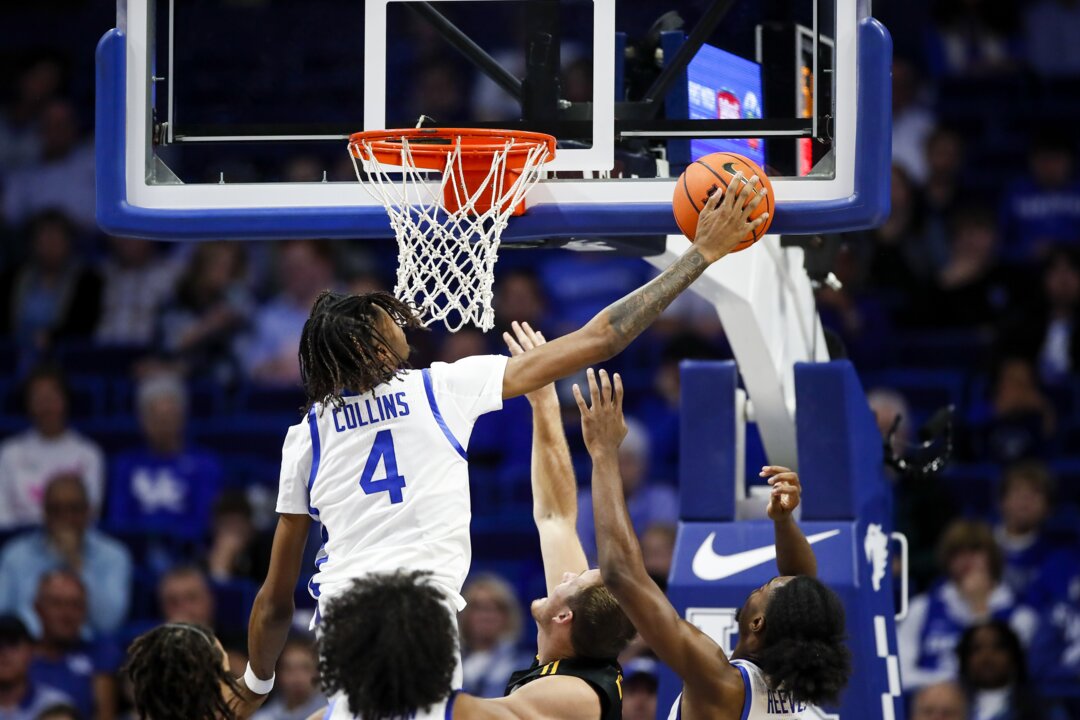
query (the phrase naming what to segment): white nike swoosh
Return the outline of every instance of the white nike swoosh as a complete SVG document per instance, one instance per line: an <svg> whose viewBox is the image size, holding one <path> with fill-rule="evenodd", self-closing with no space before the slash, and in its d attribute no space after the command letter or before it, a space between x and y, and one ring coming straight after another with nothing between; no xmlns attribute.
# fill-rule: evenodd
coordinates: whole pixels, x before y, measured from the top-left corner
<svg viewBox="0 0 1080 720"><path fill-rule="evenodd" d="M692 565L693 572L700 579L710 581L727 578L776 558L776 544L727 555L719 555L713 549L713 542L717 533L713 532L709 535L695 554ZM809 543L813 544L838 535L841 530L835 529L806 537Z"/></svg>

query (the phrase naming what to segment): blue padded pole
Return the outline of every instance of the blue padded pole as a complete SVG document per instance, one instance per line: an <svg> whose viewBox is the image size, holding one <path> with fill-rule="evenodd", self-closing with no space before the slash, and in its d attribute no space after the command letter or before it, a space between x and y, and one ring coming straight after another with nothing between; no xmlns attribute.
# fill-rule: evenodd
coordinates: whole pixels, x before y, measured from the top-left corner
<svg viewBox="0 0 1080 720"><path fill-rule="evenodd" d="M734 361L683 361L681 365L680 459L680 516L683 521L734 521L736 507L735 494L737 461L735 399L737 384L737 371Z"/></svg>

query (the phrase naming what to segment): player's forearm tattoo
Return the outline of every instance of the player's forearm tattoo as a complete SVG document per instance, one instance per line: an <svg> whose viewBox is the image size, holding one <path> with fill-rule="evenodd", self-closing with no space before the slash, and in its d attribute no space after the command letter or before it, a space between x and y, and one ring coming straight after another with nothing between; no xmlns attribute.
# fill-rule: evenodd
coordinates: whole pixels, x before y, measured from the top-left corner
<svg viewBox="0 0 1080 720"><path fill-rule="evenodd" d="M609 323L621 342L627 344L647 328L679 294L704 272L708 265L705 259L695 248L681 257L656 278L638 290L613 304L608 310Z"/></svg>

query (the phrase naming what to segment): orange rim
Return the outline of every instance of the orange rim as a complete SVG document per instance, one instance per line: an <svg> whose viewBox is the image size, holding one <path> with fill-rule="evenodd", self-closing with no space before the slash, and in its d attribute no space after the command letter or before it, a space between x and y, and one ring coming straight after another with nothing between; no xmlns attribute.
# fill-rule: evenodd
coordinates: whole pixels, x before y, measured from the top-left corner
<svg viewBox="0 0 1080 720"><path fill-rule="evenodd" d="M528 153L535 147L546 146L549 160L555 156L556 139L548 134L526 131L474 128L413 128L409 129L375 130L355 133L350 136L349 147L351 154L358 159L366 161L373 159L384 165L400 165L402 140L410 141L410 153L418 167L440 169L444 168L446 155L460 146L462 161L470 164L480 161L490 162L496 152L507 152L507 168L520 170ZM506 143L513 140L513 146L507 151Z"/></svg>

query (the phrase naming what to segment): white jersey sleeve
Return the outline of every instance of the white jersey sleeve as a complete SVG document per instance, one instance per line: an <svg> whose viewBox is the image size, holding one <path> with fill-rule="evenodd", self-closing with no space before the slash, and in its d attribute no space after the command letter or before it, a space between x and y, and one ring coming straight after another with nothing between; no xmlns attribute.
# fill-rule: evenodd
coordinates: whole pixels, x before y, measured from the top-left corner
<svg viewBox="0 0 1080 720"><path fill-rule="evenodd" d="M309 482L311 478L313 459L313 447L310 420L305 421L290 427L283 445L276 512L284 514L310 514Z"/></svg>
<svg viewBox="0 0 1080 720"><path fill-rule="evenodd" d="M502 387L508 356L488 355L468 357L453 363L433 363L429 371L431 390L447 424L455 437L460 438L467 444L472 428L479 416L502 408Z"/></svg>

